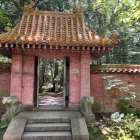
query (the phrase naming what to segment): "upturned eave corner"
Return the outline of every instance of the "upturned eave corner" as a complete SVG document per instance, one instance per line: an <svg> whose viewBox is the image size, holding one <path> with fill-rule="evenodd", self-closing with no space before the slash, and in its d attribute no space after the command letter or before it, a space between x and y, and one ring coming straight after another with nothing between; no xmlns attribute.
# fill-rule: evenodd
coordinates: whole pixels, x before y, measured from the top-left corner
<svg viewBox="0 0 140 140"><path fill-rule="evenodd" d="M13 28L12 29L10 28L7 29L7 32L0 34L0 43L14 43L14 40L15 42L18 36L19 23L17 23L17 25Z"/></svg>
<svg viewBox="0 0 140 140"><path fill-rule="evenodd" d="M25 3L24 7L23 8L23 13L29 13L35 11L36 3L34 2L30 2L32 3L27 4L29 3Z"/></svg>

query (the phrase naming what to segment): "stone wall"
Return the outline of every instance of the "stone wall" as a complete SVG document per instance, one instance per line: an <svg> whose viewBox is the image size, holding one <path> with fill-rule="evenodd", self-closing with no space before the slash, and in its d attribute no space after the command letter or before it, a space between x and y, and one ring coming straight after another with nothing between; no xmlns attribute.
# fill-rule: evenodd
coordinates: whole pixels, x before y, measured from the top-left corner
<svg viewBox="0 0 140 140"><path fill-rule="evenodd" d="M133 104L135 108L139 108L140 104L140 89L139 85L140 81L140 74L138 73L124 73L120 74L118 73L114 74L110 72L111 73L92 73L91 76L91 96L94 96L95 100L100 103L102 107L101 111L108 112L113 112L117 111L116 102L117 104L118 100L124 97L128 97L129 95L128 93L123 90L120 90L120 87L124 87L129 89L129 92L137 94L136 95L136 100L134 100ZM107 77L113 82L114 80L118 80L123 84L121 84L118 86L110 87L107 89L106 85L108 84L107 81L106 79L105 81L105 77ZM113 83L112 84L113 86Z"/></svg>

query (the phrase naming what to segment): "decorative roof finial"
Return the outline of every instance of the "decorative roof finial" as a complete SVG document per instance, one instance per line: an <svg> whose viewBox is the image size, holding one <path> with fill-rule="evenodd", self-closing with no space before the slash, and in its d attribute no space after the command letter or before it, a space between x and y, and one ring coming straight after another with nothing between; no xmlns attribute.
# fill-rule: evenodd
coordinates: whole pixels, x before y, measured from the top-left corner
<svg viewBox="0 0 140 140"><path fill-rule="evenodd" d="M93 30L91 33L92 38L95 39L96 37L96 30Z"/></svg>
<svg viewBox="0 0 140 140"><path fill-rule="evenodd" d="M23 11L26 12L30 12L34 11L36 3L34 2L29 3L31 4L26 3L24 6Z"/></svg>
<svg viewBox="0 0 140 140"><path fill-rule="evenodd" d="M75 5L74 5L73 9L73 13L83 13L83 7L82 6L78 7Z"/></svg>
<svg viewBox="0 0 140 140"><path fill-rule="evenodd" d="M114 45L115 44L116 45L120 43L121 41L119 34L116 32L114 32L111 38L111 39Z"/></svg>

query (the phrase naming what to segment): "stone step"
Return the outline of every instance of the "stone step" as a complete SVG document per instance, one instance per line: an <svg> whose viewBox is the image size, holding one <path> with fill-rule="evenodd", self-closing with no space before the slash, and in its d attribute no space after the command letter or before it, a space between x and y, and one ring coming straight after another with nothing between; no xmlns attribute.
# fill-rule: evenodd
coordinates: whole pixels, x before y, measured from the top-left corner
<svg viewBox="0 0 140 140"><path fill-rule="evenodd" d="M55 132L24 132L22 136L22 140L71 140L72 139L71 132L69 131L59 131L61 132L57 131L58 132L53 131Z"/></svg>
<svg viewBox="0 0 140 140"><path fill-rule="evenodd" d="M24 131L27 132L37 132L52 131L70 131L71 130L70 123L30 123L32 124L27 124Z"/></svg>
<svg viewBox="0 0 140 140"><path fill-rule="evenodd" d="M50 110L53 111L51 110L55 111L56 109L56 111L60 110L60 111L64 109L63 105L39 105L38 108L40 110L45 110L43 111L48 110L46 111Z"/></svg>
<svg viewBox="0 0 140 140"><path fill-rule="evenodd" d="M31 118L27 120L27 123L57 123L61 122L66 123L70 123L70 119L68 118Z"/></svg>

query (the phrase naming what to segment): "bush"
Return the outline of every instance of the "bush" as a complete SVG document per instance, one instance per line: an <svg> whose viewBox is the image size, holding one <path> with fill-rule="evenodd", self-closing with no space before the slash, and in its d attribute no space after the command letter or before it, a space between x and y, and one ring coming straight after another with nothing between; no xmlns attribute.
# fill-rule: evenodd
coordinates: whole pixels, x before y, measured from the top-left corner
<svg viewBox="0 0 140 140"><path fill-rule="evenodd" d="M102 125L104 124L104 127L107 127L111 130L108 132L108 136L112 137L114 139L119 139L124 136L124 135L133 139L138 140L140 139L140 121L139 117L133 114L128 114L124 116L124 114L120 114L117 112L113 114L112 113L111 118L104 118Z"/></svg>
<svg viewBox="0 0 140 140"><path fill-rule="evenodd" d="M137 116L132 114L128 114L124 115L123 113L115 112L110 117L106 117L104 116L98 123L97 121L93 124L90 125L90 127L88 127L90 135L90 140L96 139L97 140L131 140L140 140L140 118Z"/></svg>
<svg viewBox="0 0 140 140"><path fill-rule="evenodd" d="M93 105L93 111L96 113L100 111L101 109L101 104L98 102L94 102Z"/></svg>
<svg viewBox="0 0 140 140"><path fill-rule="evenodd" d="M120 99L117 104L117 109L118 107L119 112L127 114L128 113L130 113L130 108L129 108L131 101L127 99Z"/></svg>
<svg viewBox="0 0 140 140"><path fill-rule="evenodd" d="M4 96L5 95L5 91L1 90L0 91L0 97Z"/></svg>
<svg viewBox="0 0 140 140"><path fill-rule="evenodd" d="M140 119L138 118L139 117L133 114L127 114L124 118L121 124L120 123L121 128L125 131L125 133L136 140L139 140L140 138Z"/></svg>

